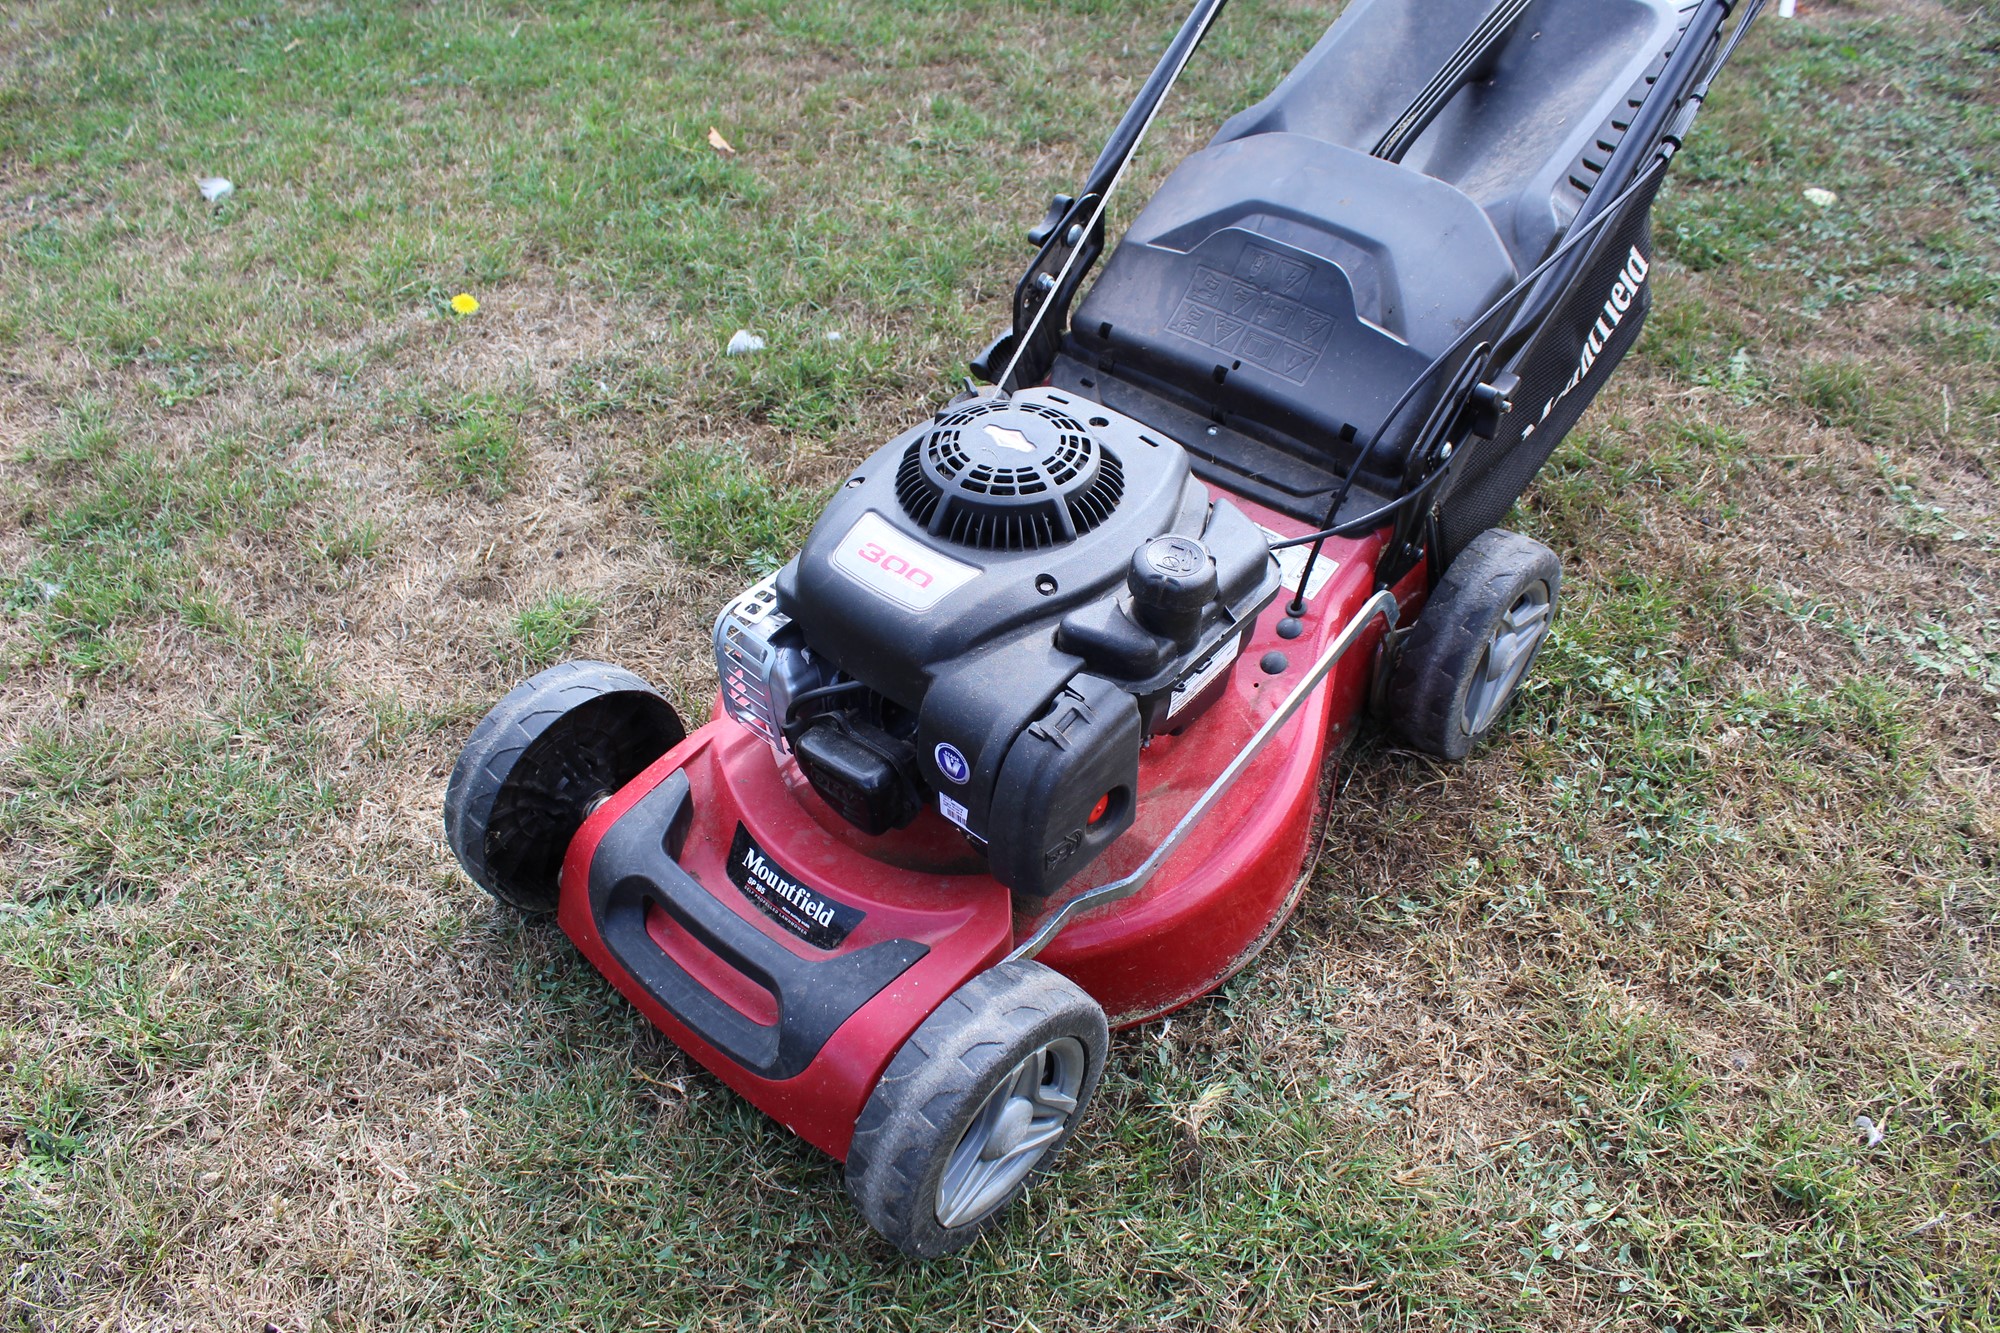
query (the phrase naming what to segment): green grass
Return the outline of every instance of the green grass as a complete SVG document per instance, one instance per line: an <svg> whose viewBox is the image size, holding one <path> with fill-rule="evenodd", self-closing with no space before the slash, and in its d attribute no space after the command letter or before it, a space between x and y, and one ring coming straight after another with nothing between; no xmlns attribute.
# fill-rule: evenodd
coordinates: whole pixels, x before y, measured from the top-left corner
<svg viewBox="0 0 2000 1333"><path fill-rule="evenodd" d="M722 1088L645 1025L559 936L499 912L456 869L438 827L443 784L471 726L523 674L582 651L628 663L701 713L714 689L706 639L717 606L788 556L850 467L936 405L1002 320L1029 224L1079 177L1180 13L1168 3L717 0L668 4L99 4L30 0L0 24L0 1117L0 1321L17 1328L849 1328L2000 1329L2000 1054L1992 978L2000 912L2000 343L1992 313L2000 285L2000 23L1983 0L1860 0L1765 23L1718 85L1657 206L1656 306L1639 347L1509 520L1564 556L1564 615L1503 740L1451 770L1366 738L1342 770L1324 855L1297 917L1253 968L1174 1019L1124 1034L1076 1153L986 1243L934 1264L902 1262L857 1221L833 1166ZM1152 135L1114 217L1311 46L1329 7L1237 0ZM219 172L237 193L207 206L193 181ZM762 354L722 356L738 327L768 340Z"/></svg>
<svg viewBox="0 0 2000 1333"><path fill-rule="evenodd" d="M80 473L77 483L61 487L48 512L30 519L40 551L15 572L7 599L8 614L29 631L37 655L92 673L130 662L136 649L127 632L137 622L169 612L202 629L224 629L230 617L201 595L199 567L204 556L237 533L265 534L282 525L312 487L289 467L279 451L242 439L218 440L190 459L169 461L149 447L118 448L116 430L96 405L86 403L26 455L31 464L58 475Z"/></svg>
<svg viewBox="0 0 2000 1333"><path fill-rule="evenodd" d="M448 483L487 498L497 498L512 489L521 466L523 453L518 427L502 417L482 412L470 415L448 428L438 444L441 468Z"/></svg>
<svg viewBox="0 0 2000 1333"><path fill-rule="evenodd" d="M514 618L512 647L525 665L536 668L551 664L566 655L583 632L597 617L600 608L597 600L588 594L559 591L549 594L526 607Z"/></svg>
<svg viewBox="0 0 2000 1333"><path fill-rule="evenodd" d="M739 565L760 577L778 568L803 539L825 498L821 490L778 482L733 445L669 449L657 464L647 500L675 553L690 562Z"/></svg>

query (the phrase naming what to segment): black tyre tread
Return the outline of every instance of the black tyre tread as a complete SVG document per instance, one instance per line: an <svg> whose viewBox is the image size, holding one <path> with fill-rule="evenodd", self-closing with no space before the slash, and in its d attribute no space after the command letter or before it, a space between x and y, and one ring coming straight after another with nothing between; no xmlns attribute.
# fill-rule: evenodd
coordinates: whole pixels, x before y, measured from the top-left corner
<svg viewBox="0 0 2000 1333"><path fill-rule="evenodd" d="M468 825L482 821L510 764L546 729L547 725L570 707L601 695L635 689L652 693L651 687L633 673L609 663L578 659L553 666L516 686L494 706L473 732L456 763L446 790L445 814L448 840L469 877L488 888L484 849ZM482 773L493 781L482 784L471 781Z"/></svg>
<svg viewBox="0 0 2000 1333"><path fill-rule="evenodd" d="M941 1151L948 1153L983 1096L982 1080L1018 1062L1016 1052L1060 1034L1082 1037L1087 1065L1076 1110L1060 1139L1044 1154L1028 1181L1046 1172L1060 1157L1082 1119L1101 1075L1110 1037L1102 1008L1073 982L1036 962L1005 962L975 977L945 999L905 1043L883 1074L857 1122L846 1165L847 1189L858 1210L872 1227L913 1257L931 1257L967 1246L1000 1218L1028 1182L985 1216L948 1232L935 1222L931 1169Z"/></svg>
<svg viewBox="0 0 2000 1333"><path fill-rule="evenodd" d="M1402 739L1414 748L1448 760L1462 760L1487 734L1468 735L1458 723L1479 655L1499 619L1533 580L1548 579L1552 607L1560 591L1560 560L1546 545L1510 530L1491 527L1466 546L1448 568L1402 647L1391 678L1387 699L1389 718Z"/></svg>
<svg viewBox="0 0 2000 1333"><path fill-rule="evenodd" d="M447 840L466 875L500 901L524 912L541 914L554 909L554 902L525 897L501 883L488 866L483 830L497 796L515 762L555 722L576 707L609 695L635 691L660 698L656 690L636 674L610 663L581 659L552 666L516 686L493 707L469 737L448 781L444 805Z"/></svg>

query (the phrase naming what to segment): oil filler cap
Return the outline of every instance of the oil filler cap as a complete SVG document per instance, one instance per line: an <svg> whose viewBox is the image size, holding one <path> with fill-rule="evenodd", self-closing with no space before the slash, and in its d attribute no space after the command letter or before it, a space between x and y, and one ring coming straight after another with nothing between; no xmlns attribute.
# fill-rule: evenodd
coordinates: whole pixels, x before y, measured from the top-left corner
<svg viewBox="0 0 2000 1333"><path fill-rule="evenodd" d="M1197 635L1203 610L1217 597L1218 577L1215 561L1204 543L1186 535L1170 534L1153 538L1135 551L1127 578L1135 617L1143 627L1186 646Z"/></svg>

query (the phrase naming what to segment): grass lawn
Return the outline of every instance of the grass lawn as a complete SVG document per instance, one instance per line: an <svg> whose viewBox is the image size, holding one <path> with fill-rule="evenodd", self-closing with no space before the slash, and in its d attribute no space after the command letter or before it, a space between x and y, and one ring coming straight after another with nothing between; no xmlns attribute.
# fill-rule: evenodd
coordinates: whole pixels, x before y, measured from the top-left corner
<svg viewBox="0 0 2000 1333"><path fill-rule="evenodd" d="M30 1329L1239 1328L2000 1329L2000 14L1989 0L1803 0L1798 21L1767 19L1722 81L1656 212L1658 306L1642 342L1514 516L1565 558L1566 613L1506 737L1457 769L1367 739L1351 757L1305 906L1256 964L1211 1001L1122 1037L1076 1152L988 1242L933 1264L902 1262L851 1213L836 1168L726 1092L638 1019L552 929L522 925L462 878L441 837L444 779L475 719L525 672L570 654L617 659L705 713L715 609L797 543L832 480L936 401L995 329L1047 195L1077 180L1179 17L1167 0L936 1L14 0L0 14L0 1323ZM1148 181L1276 79L1325 28L1330 5L1237 0L1142 159ZM769 340L760 356L720 355L738 327ZM237 188L209 205L194 182L215 174Z"/></svg>

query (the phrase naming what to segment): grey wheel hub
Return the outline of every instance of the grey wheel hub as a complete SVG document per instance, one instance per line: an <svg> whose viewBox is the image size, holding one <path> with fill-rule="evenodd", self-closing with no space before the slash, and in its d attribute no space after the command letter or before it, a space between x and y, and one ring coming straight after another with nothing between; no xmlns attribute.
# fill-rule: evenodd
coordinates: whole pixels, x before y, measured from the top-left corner
<svg viewBox="0 0 2000 1333"><path fill-rule="evenodd" d="M1033 1051L1002 1078L975 1115L951 1153L938 1185L936 1213L940 1226L953 1227L971 1222L1006 1199L1064 1132L1077 1107L1087 1064L1082 1042L1063 1036Z"/></svg>
<svg viewBox="0 0 2000 1333"><path fill-rule="evenodd" d="M1536 582L1522 594L1497 623L1493 634L1483 650L1465 701L1463 726L1468 734L1477 736L1489 728L1508 704L1550 627L1552 608L1548 584Z"/></svg>

